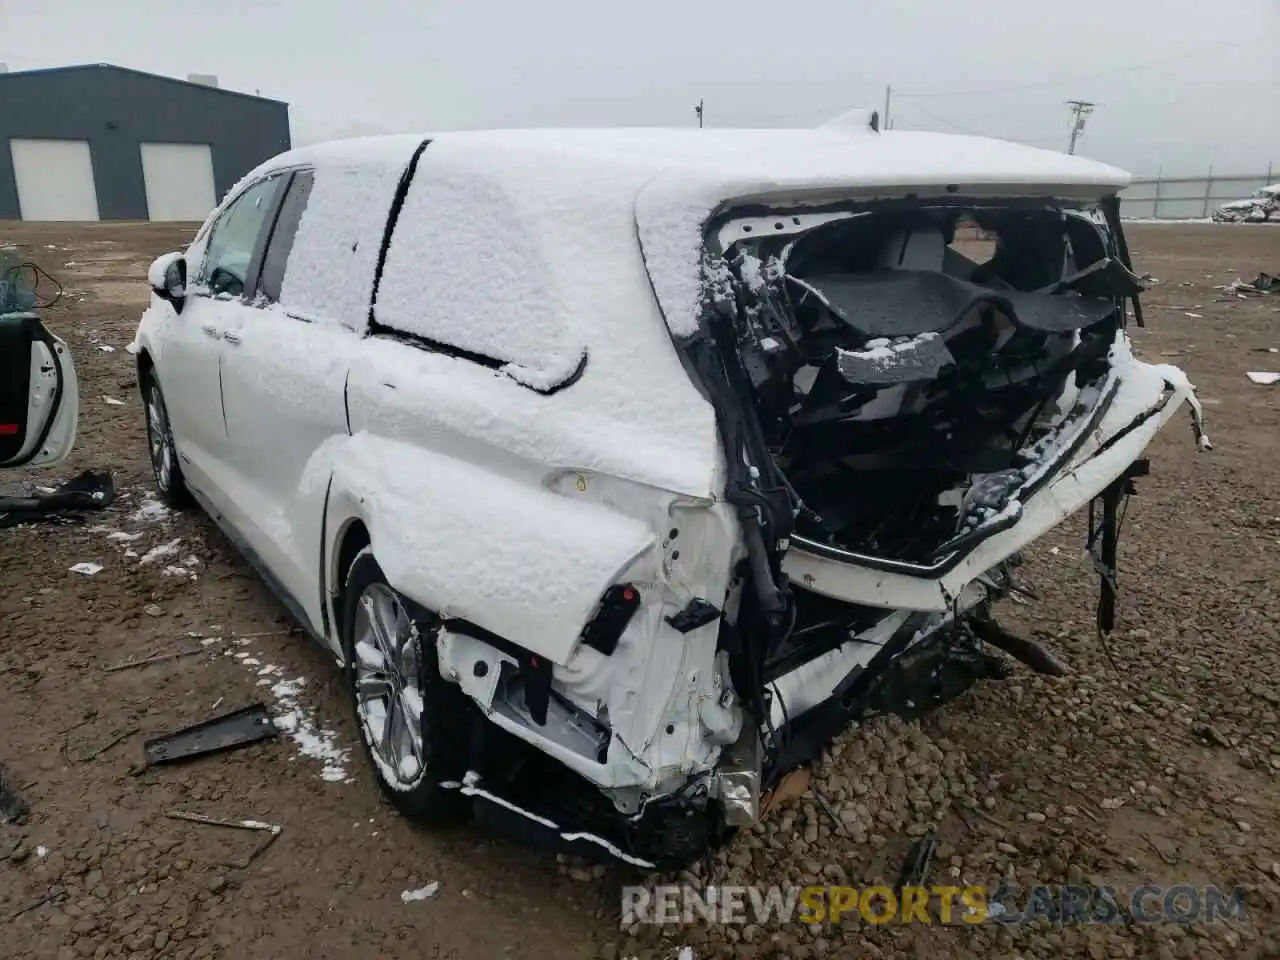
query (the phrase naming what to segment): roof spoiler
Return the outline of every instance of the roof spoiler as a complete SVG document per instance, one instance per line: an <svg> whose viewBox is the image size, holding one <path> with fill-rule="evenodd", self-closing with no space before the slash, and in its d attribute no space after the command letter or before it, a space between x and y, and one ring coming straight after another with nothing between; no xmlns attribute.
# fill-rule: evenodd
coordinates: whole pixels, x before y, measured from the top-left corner
<svg viewBox="0 0 1280 960"><path fill-rule="evenodd" d="M828 120L819 126L823 129L842 130L850 132L870 130L874 132L880 132L880 116L879 111L867 108L855 108L844 112Z"/></svg>

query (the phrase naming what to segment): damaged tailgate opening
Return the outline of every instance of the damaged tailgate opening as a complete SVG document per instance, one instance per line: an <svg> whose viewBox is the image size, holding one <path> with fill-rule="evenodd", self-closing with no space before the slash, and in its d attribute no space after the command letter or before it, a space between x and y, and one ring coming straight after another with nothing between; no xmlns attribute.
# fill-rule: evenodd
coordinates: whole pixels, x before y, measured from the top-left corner
<svg viewBox="0 0 1280 960"><path fill-rule="evenodd" d="M1030 201L964 203L898 201L867 206L798 233L733 239L716 265L735 292L734 338L772 456L799 506L793 531L798 543L849 555L849 561L926 576L974 545L1017 522L1017 507L1109 400L1110 353L1125 322L1126 303L1141 290L1101 212Z"/></svg>

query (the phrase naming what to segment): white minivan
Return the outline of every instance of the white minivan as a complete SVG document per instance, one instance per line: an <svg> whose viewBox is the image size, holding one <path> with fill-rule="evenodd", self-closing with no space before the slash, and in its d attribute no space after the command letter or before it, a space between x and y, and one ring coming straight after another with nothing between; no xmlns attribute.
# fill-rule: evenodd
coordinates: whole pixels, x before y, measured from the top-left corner
<svg viewBox="0 0 1280 960"><path fill-rule="evenodd" d="M219 522L307 630L342 662L375 776L401 811L435 821L466 813L566 848L660 868L688 863L758 816L761 796L851 723L876 710L916 715L1001 672L998 646L1042 670L1062 669L1050 653L999 628L992 616L1022 550L1078 509L1100 504L1090 544L1104 569L1114 568L1117 506L1144 465L1142 450L1185 400L1200 434L1199 404L1182 372L1135 360L1125 328L1140 303L1115 199L1129 176L1107 165L1003 142L917 132L880 132L869 114L810 130L597 130L472 132L349 140L295 150L263 164L229 192L185 252L157 259L135 347L156 482L172 504L195 501ZM1098 617L1109 628L1115 591L1108 571Z"/></svg>

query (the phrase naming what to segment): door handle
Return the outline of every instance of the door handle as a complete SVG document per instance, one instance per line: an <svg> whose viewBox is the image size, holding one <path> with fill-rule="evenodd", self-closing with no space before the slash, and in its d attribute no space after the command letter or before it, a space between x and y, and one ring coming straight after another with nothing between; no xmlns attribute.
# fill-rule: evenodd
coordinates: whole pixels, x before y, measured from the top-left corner
<svg viewBox="0 0 1280 960"><path fill-rule="evenodd" d="M233 331L226 331L222 333L222 339L226 342L233 344L238 345L242 342L239 334Z"/></svg>
<svg viewBox="0 0 1280 960"><path fill-rule="evenodd" d="M219 331L214 325L206 324L201 327L204 334L217 339L220 335Z"/></svg>

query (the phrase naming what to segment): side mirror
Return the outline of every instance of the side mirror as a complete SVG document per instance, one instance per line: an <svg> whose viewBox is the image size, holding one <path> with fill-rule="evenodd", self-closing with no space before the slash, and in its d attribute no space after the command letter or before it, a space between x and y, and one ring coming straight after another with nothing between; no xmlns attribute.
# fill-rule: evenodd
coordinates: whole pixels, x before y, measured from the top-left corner
<svg viewBox="0 0 1280 960"><path fill-rule="evenodd" d="M148 277L153 293L161 299L171 303L177 313L181 313L185 304L187 276L187 264L183 253L175 252L166 254L156 259L149 268Z"/></svg>

